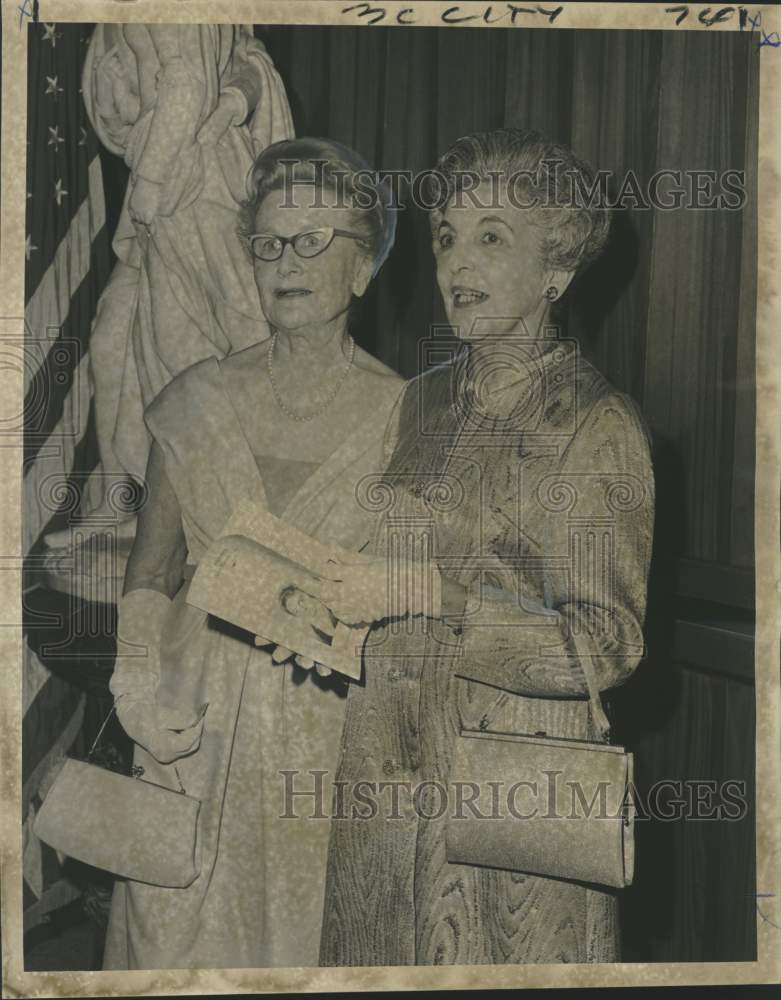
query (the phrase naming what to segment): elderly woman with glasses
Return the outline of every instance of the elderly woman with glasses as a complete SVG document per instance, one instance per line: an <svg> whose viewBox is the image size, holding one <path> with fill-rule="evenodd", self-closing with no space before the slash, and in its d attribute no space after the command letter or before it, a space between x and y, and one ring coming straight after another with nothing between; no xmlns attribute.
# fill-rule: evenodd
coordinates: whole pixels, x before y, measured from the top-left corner
<svg viewBox="0 0 781 1000"><path fill-rule="evenodd" d="M642 631L651 543L654 489L646 431L636 405L604 379L551 324L551 310L581 266L599 254L608 236L607 211L577 199L593 185L593 173L567 149L534 132L507 129L463 137L439 162L443 198L431 218L438 283L450 323L465 345L452 361L413 379L402 398L392 457L373 494L386 513L373 559L339 568L315 592L344 623L374 622L365 650L365 685L351 685L338 776L344 807L332 822L321 958L322 965L400 965L617 961L618 955L617 893L576 879L560 855L547 858L549 878L512 867L505 854L485 850L494 817L535 806L535 799L509 800L511 786L525 778L523 745L496 779L497 807L487 796L458 807L455 765L462 731L596 740L604 720L589 701L585 662L599 691L627 680L643 655ZM448 824L478 809L486 835L471 854L448 860Z"/></svg>
<svg viewBox="0 0 781 1000"><path fill-rule="evenodd" d="M300 139L273 144L258 157L250 175L239 235L251 257L262 309L273 331L270 339L220 360L205 359L174 379L144 413L153 441L147 475L149 499L141 513L119 609L120 654L135 646L135 655L119 655L111 684L119 719L136 746L135 764L144 767L145 779L186 792L202 801L199 823L200 874L189 887L171 889L131 882L118 884L114 895L104 964L106 968L317 966L329 822L285 817L285 771L300 774L306 790L325 772L319 791L326 809L341 740L347 683L280 648L267 648L186 603L191 572L241 500L254 500L301 531L358 551L370 538L369 514L356 504L355 483L382 465L383 430L401 388L400 378L356 345L347 328L351 302L362 295L392 247L395 222L383 190L358 202L354 181L368 167L355 152L328 140Z"/></svg>

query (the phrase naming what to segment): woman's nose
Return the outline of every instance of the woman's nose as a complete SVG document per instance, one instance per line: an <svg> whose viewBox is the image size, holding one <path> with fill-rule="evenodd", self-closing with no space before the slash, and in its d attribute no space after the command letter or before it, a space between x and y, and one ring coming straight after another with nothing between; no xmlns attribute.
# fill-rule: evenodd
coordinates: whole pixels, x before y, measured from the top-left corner
<svg viewBox="0 0 781 1000"><path fill-rule="evenodd" d="M277 269L280 276L284 276L301 271L300 259L294 250L292 244L288 243L283 247L283 251L277 262Z"/></svg>
<svg viewBox="0 0 781 1000"><path fill-rule="evenodd" d="M456 245L451 251L448 262L451 274L455 275L461 271L468 271L472 269L474 264L471 251L462 245Z"/></svg>

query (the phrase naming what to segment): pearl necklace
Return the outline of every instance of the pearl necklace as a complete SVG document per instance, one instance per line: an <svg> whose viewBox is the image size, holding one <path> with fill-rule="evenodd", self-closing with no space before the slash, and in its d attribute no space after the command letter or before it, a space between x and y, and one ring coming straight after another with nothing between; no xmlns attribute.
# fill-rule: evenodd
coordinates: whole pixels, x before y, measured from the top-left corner
<svg viewBox="0 0 781 1000"><path fill-rule="evenodd" d="M327 397L315 410L307 414L297 413L289 408L280 395L274 376L273 367L273 356L278 334L276 331L271 338L267 356L267 366L269 378L275 400L281 411L290 419L301 422L310 421L320 414L332 403L348 374L353 364L356 347L354 339L350 338L351 342L347 364L344 370L337 379Z"/></svg>

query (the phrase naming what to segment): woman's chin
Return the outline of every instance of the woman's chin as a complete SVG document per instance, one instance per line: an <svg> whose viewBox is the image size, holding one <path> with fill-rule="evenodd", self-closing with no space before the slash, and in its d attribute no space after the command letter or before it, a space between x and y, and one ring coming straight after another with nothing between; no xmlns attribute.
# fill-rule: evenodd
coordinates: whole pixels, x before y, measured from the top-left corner
<svg viewBox="0 0 781 1000"><path fill-rule="evenodd" d="M497 330L481 328L478 321L472 324L454 324L455 334L458 339L466 343L475 343L487 340L496 339L502 332Z"/></svg>
<svg viewBox="0 0 781 1000"><path fill-rule="evenodd" d="M298 329L312 327L322 320L322 314L318 314L316 310L293 306L274 310L271 322L273 327L277 330L284 333L295 333Z"/></svg>
<svg viewBox="0 0 781 1000"><path fill-rule="evenodd" d="M459 309L454 308L447 311L448 322L452 327L457 338L464 341L471 341L475 335L475 329L480 327L481 315L476 309L467 309L465 308Z"/></svg>
<svg viewBox="0 0 781 1000"><path fill-rule="evenodd" d="M525 342L529 339L528 325L509 319L503 320L477 315L468 319L464 317L451 318L450 322L458 339L467 343L475 343L491 341L506 338L519 339Z"/></svg>

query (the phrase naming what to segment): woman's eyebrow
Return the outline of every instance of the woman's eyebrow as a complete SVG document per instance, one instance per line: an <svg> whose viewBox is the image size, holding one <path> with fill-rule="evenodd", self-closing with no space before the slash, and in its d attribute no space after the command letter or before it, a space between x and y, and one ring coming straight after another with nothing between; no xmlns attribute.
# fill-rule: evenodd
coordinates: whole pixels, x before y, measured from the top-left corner
<svg viewBox="0 0 781 1000"><path fill-rule="evenodd" d="M487 222L496 223L500 224L506 228L511 232L513 232L512 227L501 218L497 216L485 216L480 219L479 225Z"/></svg>

